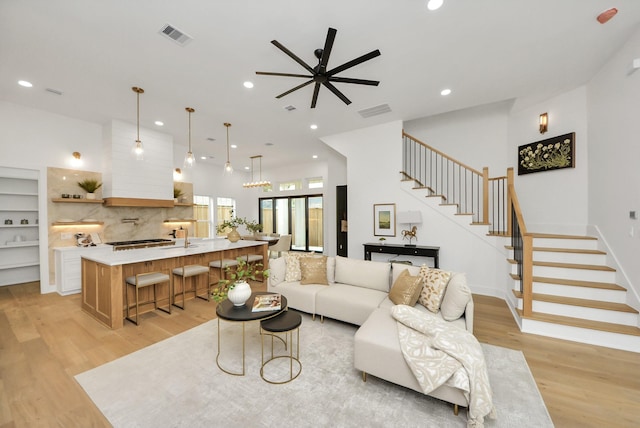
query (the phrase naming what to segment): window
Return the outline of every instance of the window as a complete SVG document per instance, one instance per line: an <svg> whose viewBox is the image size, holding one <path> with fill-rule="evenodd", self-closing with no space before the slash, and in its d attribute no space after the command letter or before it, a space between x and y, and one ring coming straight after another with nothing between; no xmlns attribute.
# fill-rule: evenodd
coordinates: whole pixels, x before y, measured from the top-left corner
<svg viewBox="0 0 640 428"><path fill-rule="evenodd" d="M292 234L292 250L323 252L323 195L308 195L306 196L266 198L259 199L259 221L263 226L264 233L277 233L281 235Z"/></svg>
<svg viewBox="0 0 640 428"><path fill-rule="evenodd" d="M212 198L205 196L200 196L194 195L194 218L196 221L194 225L194 237L207 238L215 235L212 230L213 219L212 216L213 211L212 208Z"/></svg>
<svg viewBox="0 0 640 428"><path fill-rule="evenodd" d="M312 178L308 179L308 188L310 189L314 189L323 188L323 178L321 177L317 178Z"/></svg>
<svg viewBox="0 0 640 428"><path fill-rule="evenodd" d="M279 184L279 190L282 191L288 191L301 189L301 181L293 181L289 182L284 182Z"/></svg>
<svg viewBox="0 0 640 428"><path fill-rule="evenodd" d="M216 213L216 227L221 224L225 221L231 219L236 207L236 200L229 198L217 198L217 202L216 204L217 208ZM219 236L226 236L226 232L217 234Z"/></svg>

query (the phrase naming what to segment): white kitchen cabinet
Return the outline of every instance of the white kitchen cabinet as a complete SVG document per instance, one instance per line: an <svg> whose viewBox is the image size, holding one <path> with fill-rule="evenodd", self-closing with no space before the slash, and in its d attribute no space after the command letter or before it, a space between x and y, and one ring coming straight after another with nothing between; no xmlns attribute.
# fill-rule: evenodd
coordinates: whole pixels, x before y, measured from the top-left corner
<svg viewBox="0 0 640 428"><path fill-rule="evenodd" d="M76 294L81 292L81 258L83 254L102 252L109 252L113 251L112 246L98 246L94 247L54 247L56 288L59 294L64 295Z"/></svg>
<svg viewBox="0 0 640 428"><path fill-rule="evenodd" d="M38 172L9 168L0 168L0 286L36 281L40 280L39 245L38 182Z"/></svg>

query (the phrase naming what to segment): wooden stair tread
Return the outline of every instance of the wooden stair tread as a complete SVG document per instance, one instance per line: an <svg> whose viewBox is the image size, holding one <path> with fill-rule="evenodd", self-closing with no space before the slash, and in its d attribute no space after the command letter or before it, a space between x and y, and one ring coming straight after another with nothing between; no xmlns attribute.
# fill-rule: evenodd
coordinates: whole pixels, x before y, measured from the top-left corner
<svg viewBox="0 0 640 428"><path fill-rule="evenodd" d="M602 271L615 272L615 269L607 266L599 265L578 264L572 263L545 262L540 261L533 261L533 266L555 267L559 268L580 269L589 270Z"/></svg>
<svg viewBox="0 0 640 428"><path fill-rule="evenodd" d="M537 293L533 293L532 297L534 301L562 304L590 308L607 310L619 312L632 313L638 314L638 311L631 307L625 304L602 301L577 298ZM518 298L522 298L522 292L513 289L513 294Z"/></svg>
<svg viewBox="0 0 640 428"><path fill-rule="evenodd" d="M599 250L581 249L563 248L542 247L533 247L533 251L548 252L572 253L583 254L602 255L606 255L607 253L603 251Z"/></svg>
<svg viewBox="0 0 640 428"><path fill-rule="evenodd" d="M472 216L475 214L471 213L456 213L453 215L459 215L457 216L463 215Z"/></svg>
<svg viewBox="0 0 640 428"><path fill-rule="evenodd" d="M471 225L487 225L487 226L491 224L490 222L472 222Z"/></svg>
<svg viewBox="0 0 640 428"><path fill-rule="evenodd" d="M492 231L494 232L490 232L486 235L491 236L508 237L511 235L506 232L498 232Z"/></svg>
<svg viewBox="0 0 640 428"><path fill-rule="evenodd" d="M516 309L521 318L534 320L551 323L564 325L601 331L622 334L637 336L640 336L640 328L633 326L595 321L569 317L556 315L533 312L530 316L525 317L521 309Z"/></svg>
<svg viewBox="0 0 640 428"><path fill-rule="evenodd" d="M559 278L554 278L534 276L532 279L533 282L562 285L603 289L619 291L626 291L626 289L616 284L612 283L598 282L578 280L565 279ZM511 274L512 279L516 280L520 280L519 275L515 274Z"/></svg>
<svg viewBox="0 0 640 428"><path fill-rule="evenodd" d="M560 239L565 239L588 240L597 240L597 238L592 236L570 235L558 234L536 233L530 233L534 239L535 238Z"/></svg>

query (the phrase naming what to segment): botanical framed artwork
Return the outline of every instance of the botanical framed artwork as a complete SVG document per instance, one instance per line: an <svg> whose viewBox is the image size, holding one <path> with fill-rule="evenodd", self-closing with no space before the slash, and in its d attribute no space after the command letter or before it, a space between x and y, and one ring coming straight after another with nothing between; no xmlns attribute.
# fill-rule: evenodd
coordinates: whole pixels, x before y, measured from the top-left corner
<svg viewBox="0 0 640 428"><path fill-rule="evenodd" d="M518 149L518 175L564 168L571 168L575 167L575 155L574 151L575 139L575 133L570 133L521 146Z"/></svg>
<svg viewBox="0 0 640 428"><path fill-rule="evenodd" d="M374 236L396 236L396 221L395 204L374 204Z"/></svg>

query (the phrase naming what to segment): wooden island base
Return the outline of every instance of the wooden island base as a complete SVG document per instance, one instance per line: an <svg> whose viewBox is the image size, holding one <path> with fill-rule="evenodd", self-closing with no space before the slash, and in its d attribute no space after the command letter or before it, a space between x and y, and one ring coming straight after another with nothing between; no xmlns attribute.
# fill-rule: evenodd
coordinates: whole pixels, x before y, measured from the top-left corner
<svg viewBox="0 0 640 428"><path fill-rule="evenodd" d="M125 303L125 278L140 273L159 272L171 275L173 269L192 264L208 266L211 261L226 259L234 259L251 254L263 255L264 269L268 269L268 246L265 242L240 241L239 245L232 244L223 249L217 249L214 244L202 246L199 250L174 248L166 249L156 248L152 249L132 250L117 253L129 253L132 262L127 263L126 256L115 254L102 255L82 258L82 310L112 329L122 329L126 312ZM153 295L153 287L146 287L139 290L140 314L154 310ZM157 291L158 307L166 306L173 302L169 284L158 285ZM193 277L186 280L186 299L195 299L194 281L200 281L197 287L201 290L206 287L202 278ZM209 284L217 284L219 279L219 269L211 269L209 276ZM134 301L133 289L129 287L129 303Z"/></svg>

